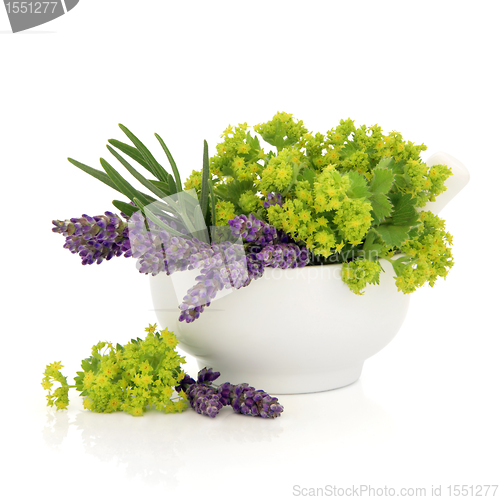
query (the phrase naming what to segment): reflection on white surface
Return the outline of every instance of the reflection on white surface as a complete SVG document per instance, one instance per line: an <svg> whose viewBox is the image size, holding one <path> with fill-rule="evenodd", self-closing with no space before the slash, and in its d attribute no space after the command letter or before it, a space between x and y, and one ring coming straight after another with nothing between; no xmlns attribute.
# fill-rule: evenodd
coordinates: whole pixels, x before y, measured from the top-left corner
<svg viewBox="0 0 500 500"><path fill-rule="evenodd" d="M394 430L394 422L384 409L364 395L362 383L358 382L348 387L333 391L303 395L290 395L278 397L286 409L280 418L271 420L235 414L231 408L225 406L214 420L200 415L189 409L180 414L165 414L155 411L148 412L142 417L133 417L124 413L99 414L71 407L67 412L47 410L46 423L43 429L43 439L50 448L57 449L64 447L65 440L79 436L84 452L103 462L112 462L125 468L127 477L135 477L153 485L160 483L171 488L177 488L183 479L179 477L204 460L216 461L225 456L229 466L237 467L248 460L253 461L260 453L271 454L281 461L294 459L298 450L315 454L318 447L328 446L334 448L341 446L345 440L364 442L386 440Z"/></svg>

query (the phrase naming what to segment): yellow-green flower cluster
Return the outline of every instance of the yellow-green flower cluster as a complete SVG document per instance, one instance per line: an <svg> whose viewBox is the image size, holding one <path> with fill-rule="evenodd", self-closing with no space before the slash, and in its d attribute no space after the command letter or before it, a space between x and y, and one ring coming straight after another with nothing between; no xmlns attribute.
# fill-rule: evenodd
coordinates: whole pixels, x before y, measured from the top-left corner
<svg viewBox="0 0 500 500"><path fill-rule="evenodd" d="M265 153L260 147L257 141L252 141L249 133L247 124L243 123L235 127L229 126L221 136L224 140L216 146L217 154L210 159L210 172L221 180L227 175L238 181L251 180L257 180L262 170L262 165L257 162L265 158Z"/></svg>
<svg viewBox="0 0 500 500"><path fill-rule="evenodd" d="M343 281L348 285L351 290L358 295L362 295L366 286L369 284L378 284L381 267L378 261L373 261L366 259L356 259L354 261L343 263L341 276Z"/></svg>
<svg viewBox="0 0 500 500"><path fill-rule="evenodd" d="M216 226L223 226L228 225L228 220L229 220L235 217L235 207L231 202L227 201L220 200L215 204L216 220Z"/></svg>
<svg viewBox="0 0 500 500"><path fill-rule="evenodd" d="M283 146L289 146L298 142L308 132L301 121L294 122L293 115L283 112L278 112L271 121L261 124L255 125L254 130L261 135L265 141L277 147L279 152ZM279 142L282 138L282 144Z"/></svg>
<svg viewBox="0 0 500 500"><path fill-rule="evenodd" d="M255 126L254 130L258 135L251 134L246 123L225 130L215 156L210 159L211 174L216 176L214 187L216 196L224 203L223 213L231 206L235 215L253 215L289 234L299 245L304 244L315 254L325 258L334 257L341 252L353 252L348 260L356 259L365 244L370 229L377 239L373 247L382 257L388 253L401 251L401 245L412 239L422 221L418 221L417 207L422 207L446 189L445 182L452 172L446 165L427 166L419 157L427 146L403 140L401 134L394 131L384 135L379 125L357 127L349 117L323 134L309 132L301 121L286 113L278 112L270 121ZM281 195L280 204L262 204L271 193ZM425 272L430 283L439 272L434 263L431 270ZM265 152L261 145L261 139L276 149ZM404 277L412 273L414 282L417 276L407 268ZM218 216L217 220L223 223L228 219ZM398 282L402 284L405 279L402 274Z"/></svg>
<svg viewBox="0 0 500 500"><path fill-rule="evenodd" d="M112 344L108 342L100 342L92 347L92 356L82 361L83 372L77 372L75 379L75 386L67 386L76 388L84 398L84 407L91 411L105 413L124 411L134 416L141 416L147 408L155 408L166 413L179 412L188 407L184 393L178 395L173 388L178 385L185 375L180 368L180 364L186 362L176 351L177 340L174 334L166 329L156 333L156 325L151 325L145 329L148 333L145 339L133 339L124 346ZM60 370L60 364L47 367L43 384L49 390L47 376L53 376L58 382L62 375L53 375L54 371ZM68 402L67 397L59 402L53 401L53 397L48 397L48 406L67 407Z"/></svg>
<svg viewBox="0 0 500 500"><path fill-rule="evenodd" d="M184 184L184 189L186 190L195 189L197 194L199 195L201 190L202 178L202 172L200 171L195 171L193 170L191 174L186 180Z"/></svg>
<svg viewBox="0 0 500 500"><path fill-rule="evenodd" d="M261 178L257 185L260 191L264 194L271 192L277 192L282 193L287 192L290 186L297 178L300 168L302 154L295 148L285 148L278 155L271 158L262 172Z"/></svg>
<svg viewBox="0 0 500 500"><path fill-rule="evenodd" d="M346 197L342 202L340 207L336 212L333 221L337 225L339 233L343 236L343 238L353 245L361 244L363 238L371 227L372 218L370 214L372 208L370 202L364 199L351 199Z"/></svg>
<svg viewBox="0 0 500 500"><path fill-rule="evenodd" d="M69 401L68 397L69 387L67 380L67 377L63 376L60 371L63 366L60 362L55 362L46 366L44 373L44 377L42 381L42 387L48 391L47 398L47 406L55 406L57 410L67 408ZM54 382L61 384L53 391L51 390Z"/></svg>
<svg viewBox="0 0 500 500"><path fill-rule="evenodd" d="M446 278L449 271L454 264L451 252L452 236L445 229L444 220L428 211L424 211L419 215L422 223L417 229L417 234L406 242L400 249L407 256L401 258L402 264L394 266L397 272L396 283L399 290L409 294L426 283L433 287L438 277Z"/></svg>

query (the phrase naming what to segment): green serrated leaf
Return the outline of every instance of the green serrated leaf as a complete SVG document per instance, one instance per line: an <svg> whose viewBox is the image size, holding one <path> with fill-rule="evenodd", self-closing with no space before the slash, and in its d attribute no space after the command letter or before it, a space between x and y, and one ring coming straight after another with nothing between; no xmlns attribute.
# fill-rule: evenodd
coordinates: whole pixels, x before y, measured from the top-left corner
<svg viewBox="0 0 500 500"><path fill-rule="evenodd" d="M351 171L348 173L350 181L350 185L346 193L351 198L368 198L370 194L366 179L363 175L358 173L359 172Z"/></svg>
<svg viewBox="0 0 500 500"><path fill-rule="evenodd" d="M312 189L313 187L314 189L314 184L316 177L315 171L314 170L309 168L305 168L302 172L301 175L297 178L300 180L308 181Z"/></svg>
<svg viewBox="0 0 500 500"><path fill-rule="evenodd" d="M389 156L381 159L375 168L391 168L392 170L392 166L395 164L394 159L394 158Z"/></svg>
<svg viewBox="0 0 500 500"><path fill-rule="evenodd" d="M369 260L374 261L382 256L382 251L385 245L382 242L378 233L372 228L367 234L362 250L363 254L363 257Z"/></svg>
<svg viewBox="0 0 500 500"><path fill-rule="evenodd" d="M385 244L391 247L400 247L408 238L409 226L399 226L388 224L383 224L374 229L381 237Z"/></svg>
<svg viewBox="0 0 500 500"><path fill-rule="evenodd" d="M390 168L377 166L373 171L373 177L370 184L370 192L373 194L387 194L391 188L394 182L394 174Z"/></svg>
<svg viewBox="0 0 500 500"><path fill-rule="evenodd" d="M417 199L412 197L409 193L404 194L397 192L399 193L390 193L389 196L394 208L391 218L394 225L399 226L413 226L417 224L419 220L419 214L415 207Z"/></svg>
<svg viewBox="0 0 500 500"><path fill-rule="evenodd" d="M373 225L377 226L392 214L393 207L388 197L384 194L379 193L371 196L370 201L372 208Z"/></svg>

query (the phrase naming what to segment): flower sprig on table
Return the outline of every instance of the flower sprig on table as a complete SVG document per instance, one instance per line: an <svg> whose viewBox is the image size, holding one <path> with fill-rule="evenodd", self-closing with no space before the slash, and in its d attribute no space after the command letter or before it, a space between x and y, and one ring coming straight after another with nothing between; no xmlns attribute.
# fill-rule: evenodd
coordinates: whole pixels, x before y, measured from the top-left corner
<svg viewBox="0 0 500 500"><path fill-rule="evenodd" d="M183 412L189 405L198 413L214 418L223 406L229 405L238 413L266 418L279 417L283 410L277 399L261 390L257 390L245 383L234 385L227 382L217 388L211 383L221 375L208 367L201 370L196 381L183 372L180 365L185 363L185 359L179 355L175 349L177 342L176 336L167 329L158 332L156 324L146 327L147 335L145 339L133 339L124 346L101 341L92 347L91 356L81 361L82 371L78 372L71 386L61 372L63 365L57 361L46 366L42 383L43 388L48 391L47 398L47 406L56 407L57 410L67 409L69 402L69 388L76 388L84 399L84 408L96 413L108 413L123 411L134 416L141 416L149 409L156 409L165 413ZM58 384L54 389L54 383Z"/></svg>

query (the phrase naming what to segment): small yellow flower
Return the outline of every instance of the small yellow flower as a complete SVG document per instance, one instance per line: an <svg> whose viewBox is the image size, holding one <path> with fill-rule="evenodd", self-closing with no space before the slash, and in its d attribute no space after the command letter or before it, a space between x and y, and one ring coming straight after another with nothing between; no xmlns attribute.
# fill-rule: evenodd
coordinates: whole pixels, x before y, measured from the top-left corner
<svg viewBox="0 0 500 500"><path fill-rule="evenodd" d="M149 326L144 330L148 333L154 333L156 330L157 326L156 322L154 325L149 324Z"/></svg>
<svg viewBox="0 0 500 500"><path fill-rule="evenodd" d="M48 380L44 380L42 383L42 387L46 390L48 390L52 387L52 383Z"/></svg>

